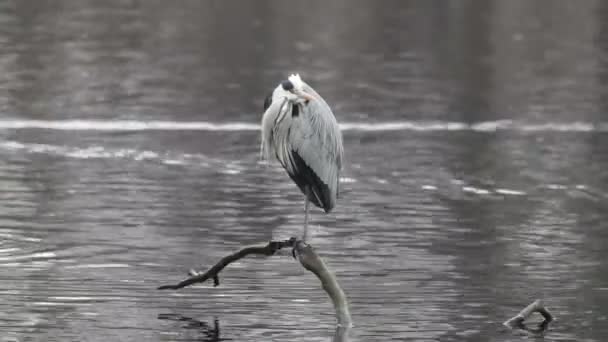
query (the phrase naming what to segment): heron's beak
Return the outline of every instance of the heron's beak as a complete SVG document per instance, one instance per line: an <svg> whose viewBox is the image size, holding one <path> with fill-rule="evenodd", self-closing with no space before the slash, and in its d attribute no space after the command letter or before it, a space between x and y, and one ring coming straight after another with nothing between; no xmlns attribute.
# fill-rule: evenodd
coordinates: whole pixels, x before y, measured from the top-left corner
<svg viewBox="0 0 608 342"><path fill-rule="evenodd" d="M305 99L306 101L307 102L315 100L315 98L311 95L303 91L298 91L297 94L299 97Z"/></svg>

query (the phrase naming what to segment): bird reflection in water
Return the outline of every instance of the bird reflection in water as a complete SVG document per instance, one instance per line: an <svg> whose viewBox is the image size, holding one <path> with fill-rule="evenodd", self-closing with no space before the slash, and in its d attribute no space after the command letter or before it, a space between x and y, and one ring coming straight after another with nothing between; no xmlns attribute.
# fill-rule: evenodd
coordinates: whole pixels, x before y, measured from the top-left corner
<svg viewBox="0 0 608 342"><path fill-rule="evenodd" d="M196 340L202 342L213 342L226 341L229 339L220 339L220 332L219 321L216 317L212 325L206 322L197 320L197 319L185 316L178 314L169 313L165 314L159 314L157 319L171 321L180 322L180 328L191 331L194 330L201 334Z"/></svg>

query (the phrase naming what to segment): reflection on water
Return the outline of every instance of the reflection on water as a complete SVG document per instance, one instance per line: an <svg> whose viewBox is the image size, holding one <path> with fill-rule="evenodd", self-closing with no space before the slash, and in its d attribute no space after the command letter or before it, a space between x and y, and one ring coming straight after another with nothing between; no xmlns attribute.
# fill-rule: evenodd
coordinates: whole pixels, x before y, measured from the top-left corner
<svg viewBox="0 0 608 342"><path fill-rule="evenodd" d="M313 211L312 241L339 279L350 300L355 327L348 333L351 341L415 340L420 341L520 341L521 335L502 328L501 323L535 298L543 298L557 319L544 337L557 341L604 341L608 336L608 278L603 266L608 236L604 226L608 196L608 120L606 116L606 7L603 2L508 1L456 2L343 0L298 2L268 1L244 2L182 1L178 4L158 1L12 1L0 4L0 279L0 328L2 341L222 341L330 341L336 332L333 308L315 279L287 255L246 259L228 267L218 288L202 285L174 292L155 291L156 286L182 278L189 267L204 267L243 245L291 237L302 230L302 195L279 167L259 164L258 127L264 95L289 72L298 71L331 103L344 131L346 154L342 197L331 215Z"/></svg>
<svg viewBox="0 0 608 342"><path fill-rule="evenodd" d="M194 331L194 334L198 334L199 336L186 337L186 338L203 342L217 342L225 340L220 338L220 331L219 322L216 317L213 322L213 326L212 326L206 322L200 321L194 318L184 316L177 314L159 314L157 319L162 320L173 321L178 323L176 336L184 334L184 331Z"/></svg>

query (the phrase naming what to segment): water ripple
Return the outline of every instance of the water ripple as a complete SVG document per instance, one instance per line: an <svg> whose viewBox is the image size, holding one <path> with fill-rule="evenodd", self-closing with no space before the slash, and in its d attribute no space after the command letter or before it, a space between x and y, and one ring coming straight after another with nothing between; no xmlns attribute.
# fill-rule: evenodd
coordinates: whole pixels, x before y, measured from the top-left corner
<svg viewBox="0 0 608 342"><path fill-rule="evenodd" d="M549 122L531 123L508 120L498 120L473 123L432 121L404 121L382 122L340 122L340 128L345 131L417 131L424 132L447 131L464 131L487 132L505 131L524 132L608 132L608 123L602 122ZM0 120L0 130L14 129L31 129L77 131L196 131L257 131L261 128L258 123L242 122L217 122L195 121L186 122L170 121L144 121L122 120L103 121L97 120Z"/></svg>

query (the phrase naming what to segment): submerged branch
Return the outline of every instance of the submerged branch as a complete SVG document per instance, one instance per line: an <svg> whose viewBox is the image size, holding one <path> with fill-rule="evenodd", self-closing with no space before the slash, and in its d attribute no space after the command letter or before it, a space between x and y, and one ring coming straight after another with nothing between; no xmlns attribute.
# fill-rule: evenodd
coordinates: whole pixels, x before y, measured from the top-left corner
<svg viewBox="0 0 608 342"><path fill-rule="evenodd" d="M537 299L522 310L515 316L504 322L503 324L508 327L512 329L516 328L521 329L528 330L532 331L532 329L527 328L524 323L533 313L538 312L543 316L544 320L538 325L538 329L534 329L533 332L543 331L547 328L550 322L554 320L553 316L549 312L544 306L541 300Z"/></svg>
<svg viewBox="0 0 608 342"><path fill-rule="evenodd" d="M189 277L176 284L159 286L157 289L161 290L170 289L176 290L197 283L205 282L207 280L211 278L214 280L214 286L219 286L219 279L218 274L227 266L231 263L236 261L249 255L258 255L271 256L278 250L287 247L293 247L295 243L295 238L290 238L292 239L281 241L269 241L266 245L245 247L238 251L223 258L206 272L202 273L190 270Z"/></svg>

